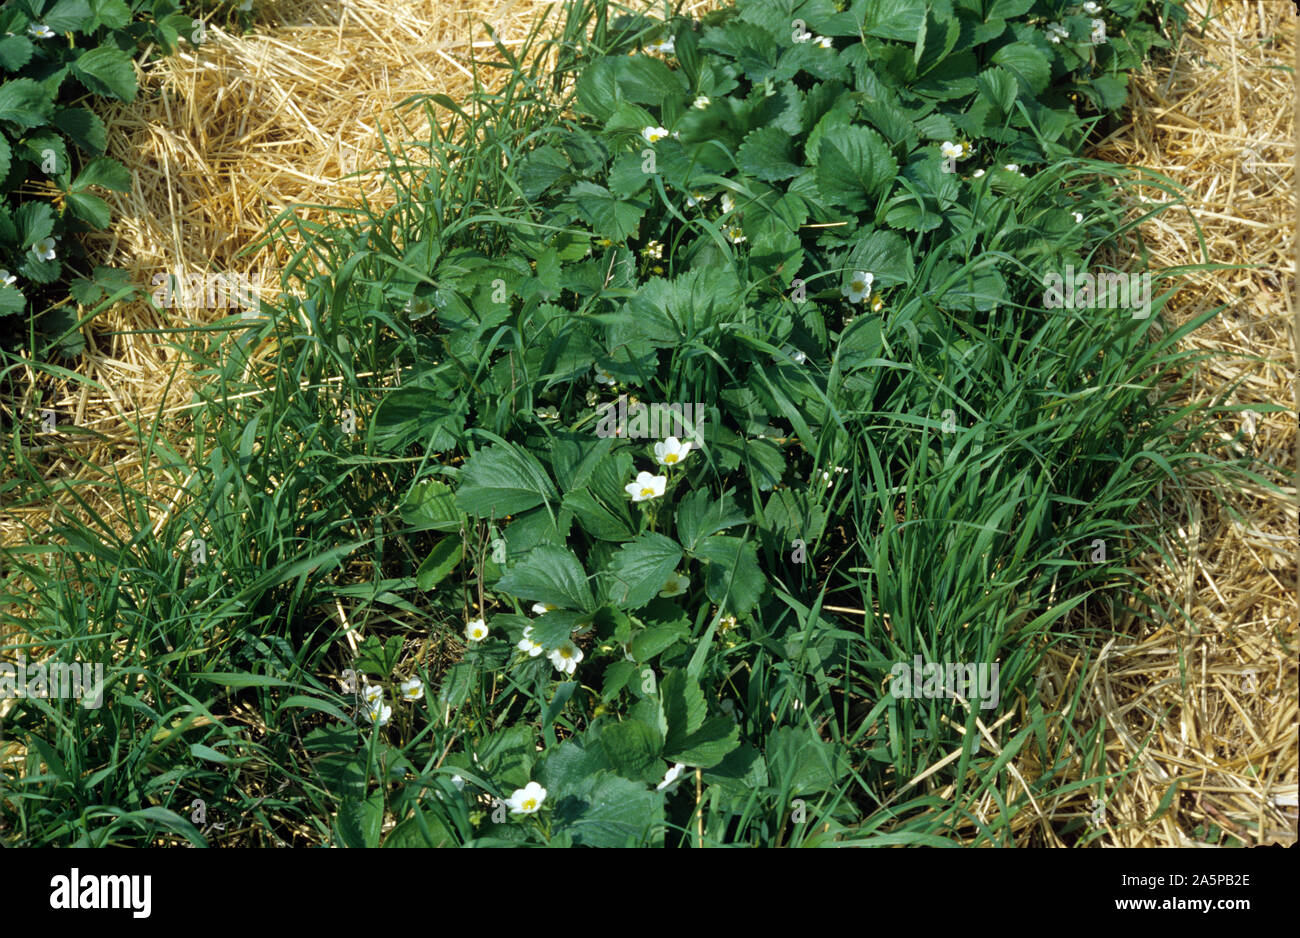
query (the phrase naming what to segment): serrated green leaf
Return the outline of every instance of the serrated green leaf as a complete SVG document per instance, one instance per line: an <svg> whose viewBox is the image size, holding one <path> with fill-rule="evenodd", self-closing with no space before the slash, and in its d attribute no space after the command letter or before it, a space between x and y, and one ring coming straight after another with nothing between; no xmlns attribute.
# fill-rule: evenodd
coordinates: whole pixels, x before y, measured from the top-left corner
<svg viewBox="0 0 1300 938"><path fill-rule="evenodd" d="M346 799L340 804L335 826L345 846L356 849L374 847L378 846L382 828L384 809L382 791L376 791L364 800Z"/></svg>
<svg viewBox="0 0 1300 938"><path fill-rule="evenodd" d="M557 797L552 817L553 835L563 832L571 836L573 845L593 847L654 846L662 842L662 832L654 833L663 823L662 796L640 783L604 772L599 771L564 789Z"/></svg>
<svg viewBox="0 0 1300 938"><path fill-rule="evenodd" d="M73 192L66 195L66 203L70 213L95 227L99 229L107 228L111 221L111 210L108 204L102 199L92 194Z"/></svg>
<svg viewBox="0 0 1300 938"><path fill-rule="evenodd" d="M735 537L717 535L703 539L692 552L706 563L706 593L713 602L737 614L747 613L756 604L766 585L766 580L757 562L755 543Z"/></svg>
<svg viewBox="0 0 1300 938"><path fill-rule="evenodd" d="M597 739L615 773L625 778L642 782L653 782L658 780L661 774L659 757L663 746L663 740L657 729L640 720L628 719L620 722L603 724L597 734Z"/></svg>
<svg viewBox="0 0 1300 938"><path fill-rule="evenodd" d="M59 277L62 267L62 261L58 258L48 261L39 259L29 251L23 255L23 263L18 267L18 272L21 276L38 283L46 284L55 282ZM75 314L72 319L75 323Z"/></svg>
<svg viewBox="0 0 1300 938"><path fill-rule="evenodd" d="M584 69L577 81L576 90L579 103L583 109L597 120L603 122L611 116L621 99L617 78L620 63L613 57L605 57L597 59Z"/></svg>
<svg viewBox="0 0 1300 938"><path fill-rule="evenodd" d="M701 539L736 525L746 523L749 519L735 504L729 493L716 500L705 490L697 488L682 498L674 514L678 538L686 549L692 550Z"/></svg>
<svg viewBox="0 0 1300 938"><path fill-rule="evenodd" d="M85 32L92 18L90 4L85 0L59 0L51 8L42 15L42 21L54 32L60 34L76 31Z"/></svg>
<svg viewBox="0 0 1300 938"><path fill-rule="evenodd" d="M427 481L414 487L399 509L402 519L413 531L434 530L448 532L459 532L463 525L466 515L456 507L455 492L451 487L441 481Z"/></svg>
<svg viewBox="0 0 1300 938"><path fill-rule="evenodd" d="M862 34L869 36L915 43L925 24L926 0L873 0L863 6Z"/></svg>
<svg viewBox="0 0 1300 938"><path fill-rule="evenodd" d="M556 609L540 616L532 621L531 640L541 645L548 651L557 648L570 639L574 629L590 621L591 614L567 609Z"/></svg>
<svg viewBox="0 0 1300 938"><path fill-rule="evenodd" d="M676 642L688 637L688 630L684 628L680 622L666 625L650 626L636 633L629 645L628 651L639 662L648 662Z"/></svg>
<svg viewBox="0 0 1300 938"><path fill-rule="evenodd" d="M68 108L54 113L49 122L62 131L80 147L87 152L94 154L102 154L106 147L106 129L102 120L90 110L83 108Z"/></svg>
<svg viewBox="0 0 1300 938"><path fill-rule="evenodd" d="M662 107L667 99L684 95L687 89L679 73L672 70L663 62L650 56L638 55L620 58L617 79L622 98L633 103L652 106L658 108Z"/></svg>
<svg viewBox="0 0 1300 938"><path fill-rule="evenodd" d="M13 315L26 311L26 301L20 290L11 285L0 285L0 316Z"/></svg>
<svg viewBox="0 0 1300 938"><path fill-rule="evenodd" d="M578 212L590 224L594 235L618 242L625 241L635 231L647 207L645 203L619 199L604 187L585 181L573 185L568 196L574 203Z"/></svg>
<svg viewBox="0 0 1300 938"><path fill-rule="evenodd" d="M521 561L509 569L497 584L497 590L528 601L537 601L564 609L585 612L594 611L594 601L585 571L576 556L565 548L544 545L534 549Z"/></svg>
<svg viewBox="0 0 1300 938"><path fill-rule="evenodd" d="M1012 113L1019 89L1019 84L1014 76L1005 69L998 66L994 66L984 70L976 79L980 94L1004 115Z"/></svg>
<svg viewBox="0 0 1300 938"><path fill-rule="evenodd" d="M681 669L669 673L660 684L660 696L663 706L663 711L668 724L665 745L669 751L675 751L683 747L687 739L703 725L707 712L705 699L700 684Z"/></svg>
<svg viewBox="0 0 1300 938"><path fill-rule="evenodd" d="M476 452L461 469L455 503L462 509L478 517L502 517L530 509L558 497L553 485L540 462L530 453L513 444L498 442Z"/></svg>
<svg viewBox="0 0 1300 938"><path fill-rule="evenodd" d="M1023 42L1018 42L1002 47L993 55L992 62L1005 68L1014 75L1018 76L1034 94L1039 94L1047 88L1051 78L1051 65L1047 56L1034 46Z"/></svg>
<svg viewBox="0 0 1300 938"><path fill-rule="evenodd" d="M131 10L123 0L98 0L93 4L94 12L101 24L112 29L119 29L127 25L131 20Z"/></svg>
<svg viewBox="0 0 1300 938"><path fill-rule="evenodd" d="M737 164L741 171L764 181L778 181L798 175L803 169L794 159L793 141L790 133L773 126L765 126L752 131L746 136L737 153Z"/></svg>
<svg viewBox="0 0 1300 938"><path fill-rule="evenodd" d="M605 573L605 588L610 601L620 608L630 610L639 608L649 602L665 585L669 577L675 570L682 556L681 547L671 539L654 532L646 532L622 546L612 559Z"/></svg>
<svg viewBox="0 0 1300 938"><path fill-rule="evenodd" d="M13 78L0 83L0 121L8 121L24 128L33 128L47 123L53 103L53 94L45 85L28 78Z"/></svg>
<svg viewBox="0 0 1300 938"><path fill-rule="evenodd" d="M34 44L25 37L16 35L0 38L0 66L9 71L17 71L23 68L31 58L34 52Z"/></svg>
<svg viewBox="0 0 1300 938"><path fill-rule="evenodd" d="M1124 107L1128 97L1127 82L1127 76L1122 74L1117 76L1104 75L1094 78L1091 83L1094 101L1097 109L1104 112L1117 111Z"/></svg>
<svg viewBox="0 0 1300 938"><path fill-rule="evenodd" d="M484 771L503 787L522 788L529 782L536 757L536 743L532 727L522 722L492 734L478 744L476 754Z"/></svg>
<svg viewBox="0 0 1300 938"><path fill-rule="evenodd" d="M451 535L440 540L421 564L416 573L416 584L422 590L431 590L456 568L463 556L464 544L459 535Z"/></svg>
<svg viewBox="0 0 1300 938"><path fill-rule="evenodd" d="M810 728L786 726L776 729L769 736L765 754L772 784L793 796L813 794L834 789L848 769L833 745L822 740Z"/></svg>
<svg viewBox="0 0 1300 938"><path fill-rule="evenodd" d="M92 161L82 169L72 183L70 191L81 192L93 185L121 192L130 192L132 178L131 173L119 162L113 158L102 157Z"/></svg>
<svg viewBox="0 0 1300 938"><path fill-rule="evenodd" d="M885 142L875 131L859 126L833 126L822 135L815 175L818 188L827 201L860 212L868 211L879 194L890 185L898 170L897 163Z"/></svg>
<svg viewBox="0 0 1300 938"><path fill-rule="evenodd" d="M616 542L627 541L636 536L636 527L625 512L620 512L604 504L589 489L583 488L566 494L562 502L563 507L572 511L575 517L584 530L592 536L601 540Z"/></svg>
<svg viewBox="0 0 1300 938"><path fill-rule="evenodd" d="M71 65L72 73L92 92L107 95L125 102L133 102L137 89L134 71L130 56L113 46L100 46L81 54Z"/></svg>
<svg viewBox="0 0 1300 938"><path fill-rule="evenodd" d="M872 273L878 286L887 286L910 282L915 275L911 248L903 237L894 232L881 229L869 232L858 239L845 261L846 276L851 276L854 272L863 271Z"/></svg>
<svg viewBox="0 0 1300 938"><path fill-rule="evenodd" d="M679 762L691 767L710 768L721 762L725 756L739 745L739 728L736 722L726 715L720 715L707 719L697 730L678 742L674 747L665 746L665 758L674 762Z"/></svg>

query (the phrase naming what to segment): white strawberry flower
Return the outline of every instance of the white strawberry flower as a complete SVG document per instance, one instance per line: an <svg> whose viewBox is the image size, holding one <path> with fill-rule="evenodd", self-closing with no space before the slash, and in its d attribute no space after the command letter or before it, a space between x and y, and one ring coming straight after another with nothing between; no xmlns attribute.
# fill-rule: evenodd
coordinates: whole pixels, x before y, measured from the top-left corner
<svg viewBox="0 0 1300 938"><path fill-rule="evenodd" d="M525 787L514 791L507 803L513 815L530 815L539 811L547 795L547 791L534 781L530 781Z"/></svg>
<svg viewBox="0 0 1300 938"><path fill-rule="evenodd" d="M683 461L693 445L689 442L683 443L674 436L670 436L665 441L655 444L653 448L656 458L660 465L668 466L677 464Z"/></svg>
<svg viewBox="0 0 1300 938"><path fill-rule="evenodd" d="M847 474L848 470L843 467L838 467L832 466L830 471L822 471L822 480L825 481L828 488L830 488L833 484L833 478L831 474L832 471L838 474Z"/></svg>
<svg viewBox="0 0 1300 938"><path fill-rule="evenodd" d="M641 471L634 481L625 486L625 490L631 495L634 502L639 502L659 497L664 494L667 480L667 476L657 476L645 471Z"/></svg>
<svg viewBox="0 0 1300 938"><path fill-rule="evenodd" d="M734 199L730 193L723 193L721 200L721 206L724 214L730 213L735 207L735 203Z"/></svg>
<svg viewBox="0 0 1300 938"><path fill-rule="evenodd" d="M663 598L671 598L682 595L686 592L689 585L689 578L684 574L675 572L670 575L663 588L658 595Z"/></svg>
<svg viewBox="0 0 1300 938"><path fill-rule="evenodd" d="M985 173L985 169L977 169L972 173L973 178L978 178L982 177Z"/></svg>
<svg viewBox="0 0 1300 938"><path fill-rule="evenodd" d="M748 239L739 226L727 226L724 230L725 236L733 243L739 244L744 242Z"/></svg>
<svg viewBox="0 0 1300 938"><path fill-rule="evenodd" d="M661 791L678 779L685 768L685 765L681 763L676 763L666 771L664 778L656 787L656 791Z"/></svg>
<svg viewBox="0 0 1300 938"><path fill-rule="evenodd" d="M479 618L471 621L466 625L465 634L467 639L472 642L477 642L481 641L487 637L489 633L488 627L483 619Z"/></svg>
<svg viewBox="0 0 1300 938"><path fill-rule="evenodd" d="M616 378L606 369L598 365L592 367L595 374L595 379L598 384L613 385L616 383Z"/></svg>
<svg viewBox="0 0 1300 938"><path fill-rule="evenodd" d="M392 712L391 706L380 701L370 705L367 709L367 718L377 727L383 727L389 722Z"/></svg>
<svg viewBox="0 0 1300 938"><path fill-rule="evenodd" d="M363 687L362 694L363 698L368 705L374 705L383 701L383 690L382 685L373 685L367 684Z"/></svg>
<svg viewBox="0 0 1300 938"><path fill-rule="evenodd" d="M557 606L552 604L538 602L540 603L534 603L531 609L532 613L536 615L544 615L549 612L554 611L558 608Z"/></svg>
<svg viewBox="0 0 1300 938"><path fill-rule="evenodd" d="M527 652L530 657L537 657L545 651L544 647L532 639L533 630L533 626L529 625L524 628L522 637L516 647L521 651Z"/></svg>
<svg viewBox="0 0 1300 938"><path fill-rule="evenodd" d="M566 639L556 648L549 653L548 657L558 671L571 675L575 672L577 664L583 659L583 652L570 640Z"/></svg>
<svg viewBox="0 0 1300 938"><path fill-rule="evenodd" d="M417 320L428 316L434 313L435 307L431 299L427 297L413 297L407 303L406 311L410 319Z"/></svg>
<svg viewBox="0 0 1300 938"><path fill-rule="evenodd" d="M963 146L959 143L953 143L949 141L944 141L941 145L941 154L943 158L956 160L963 158L964 151Z"/></svg>
<svg viewBox="0 0 1300 938"><path fill-rule="evenodd" d="M0 269L0 285L6 286L10 286L17 281L17 277L11 274L9 270L5 269Z"/></svg>
<svg viewBox="0 0 1300 938"><path fill-rule="evenodd" d="M1076 223L1083 223L1084 217L1082 213L1076 211L1071 213Z"/></svg>
<svg viewBox="0 0 1300 938"><path fill-rule="evenodd" d="M1047 37L1049 41L1055 44L1059 44L1062 40L1068 38L1069 34L1068 29L1060 23L1049 23L1046 28L1047 30Z"/></svg>
<svg viewBox="0 0 1300 938"><path fill-rule="evenodd" d="M34 38L41 39L54 37L55 33L51 28L44 24L31 24L29 27L29 34Z"/></svg>
<svg viewBox="0 0 1300 938"><path fill-rule="evenodd" d="M417 677L413 677L408 680L403 682L399 685L403 699L410 702L416 702L423 698L423 685L421 680Z"/></svg>
<svg viewBox="0 0 1300 938"><path fill-rule="evenodd" d="M1009 172L1019 172L1019 168L1018 164L1006 164L1004 167L1005 170Z"/></svg>
<svg viewBox="0 0 1300 938"><path fill-rule="evenodd" d="M32 251L36 254L39 259L47 261L54 260L56 256L56 240L52 237L48 237L36 242L32 247Z"/></svg>
<svg viewBox="0 0 1300 938"><path fill-rule="evenodd" d="M686 198L685 202L688 207L695 207L712 197L699 191L694 191Z"/></svg>
<svg viewBox="0 0 1300 938"><path fill-rule="evenodd" d="M643 129L642 134L643 138L648 142L653 144L669 136L669 132L666 128L660 127L647 126Z"/></svg>
<svg viewBox="0 0 1300 938"><path fill-rule="evenodd" d="M709 97L705 95L698 95L692 103L692 109L702 110L707 108L711 102Z"/></svg>
<svg viewBox="0 0 1300 938"><path fill-rule="evenodd" d="M859 271L853 274L849 281L842 289L842 295L849 299L851 303L860 303L870 292L875 277L871 272Z"/></svg>
<svg viewBox="0 0 1300 938"><path fill-rule="evenodd" d="M1082 11L1090 15L1095 15L1101 12L1101 5L1091 0L1087 0L1089 1L1082 4Z"/></svg>
<svg viewBox="0 0 1300 938"><path fill-rule="evenodd" d="M812 40L814 44L824 49L833 49L833 41L830 37L820 36Z"/></svg>

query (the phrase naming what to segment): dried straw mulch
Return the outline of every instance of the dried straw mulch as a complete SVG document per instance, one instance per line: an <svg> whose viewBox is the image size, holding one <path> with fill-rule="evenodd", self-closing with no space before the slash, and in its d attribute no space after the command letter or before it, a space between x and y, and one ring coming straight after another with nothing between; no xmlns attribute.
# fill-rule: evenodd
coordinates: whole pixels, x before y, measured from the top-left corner
<svg viewBox="0 0 1300 938"><path fill-rule="evenodd" d="M1294 844L1297 838L1297 609L1295 200L1296 16L1292 3L1192 0L1192 29L1173 60L1135 75L1130 121L1102 143L1096 157L1157 170L1185 187L1186 208L1172 207L1142 224L1153 269L1210 262L1253 268L1191 274L1164 314L1177 325L1216 305L1227 309L1184 340L1185 347L1215 353L1176 398L1180 403L1210 399L1239 380L1232 404L1279 404L1285 411L1263 415L1240 413L1239 425L1224 427L1254 459L1253 470L1281 487L1280 494L1254 484L1228 492L1195 482L1191 514L1148 505L1174 568L1153 552L1138 570L1155 589L1176 598L1190 614L1191 626L1170 610L1175 625L1154 627L1135 618L1109 624L1120 634L1089 656L1065 646L1051 652L1040 680L1062 707L1081 679L1085 685L1074 728L1081 733L1104 720L1106 770L1130 772L1097 803L1095 790L1046 807L1035 841L1057 844L1056 823L1067 817L1083 818L1105 833L1097 842L1117 846L1166 846ZM1137 209L1170 198L1154 188L1138 194ZM1180 787L1154 819L1175 780Z"/></svg>

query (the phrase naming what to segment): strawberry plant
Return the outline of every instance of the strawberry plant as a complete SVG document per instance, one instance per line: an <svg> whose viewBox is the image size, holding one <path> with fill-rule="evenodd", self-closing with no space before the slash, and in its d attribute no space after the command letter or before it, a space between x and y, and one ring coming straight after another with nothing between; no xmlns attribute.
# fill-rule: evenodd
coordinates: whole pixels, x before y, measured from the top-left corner
<svg viewBox="0 0 1300 938"><path fill-rule="evenodd" d="M73 354L81 347L77 315L63 303L70 280L74 299L90 306L107 292L117 299L125 294L124 276L100 267L87 278L77 234L109 227L112 213L97 189L128 191L131 173L118 161L105 155L108 146L106 126L94 109L95 98L132 102L138 92L132 58L149 42L169 53L184 38L197 41L195 19L180 12L178 3L166 0L10 0L0 8L0 217L0 344L7 347L39 337L37 351L54 347Z"/></svg>

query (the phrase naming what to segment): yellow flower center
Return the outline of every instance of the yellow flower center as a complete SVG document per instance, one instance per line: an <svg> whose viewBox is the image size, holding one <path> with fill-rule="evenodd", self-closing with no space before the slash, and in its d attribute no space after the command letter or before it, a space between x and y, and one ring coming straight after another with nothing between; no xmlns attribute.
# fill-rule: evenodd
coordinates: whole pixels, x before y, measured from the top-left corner
<svg viewBox="0 0 1300 938"><path fill-rule="evenodd" d="M667 464L672 464L678 462L678 454L674 453L667 453L664 458L664 462Z"/></svg>
<svg viewBox="0 0 1300 938"><path fill-rule="evenodd" d="M537 803L535 799L526 799L522 804L522 809L525 811L531 811L535 810Z"/></svg>
<svg viewBox="0 0 1300 938"><path fill-rule="evenodd" d="M655 493L655 489L648 487L642 487L640 494L644 497L652 497Z"/></svg>
<svg viewBox="0 0 1300 938"><path fill-rule="evenodd" d="M559 651L560 657L567 659L573 656L572 655L570 649L566 647L562 647Z"/></svg>

